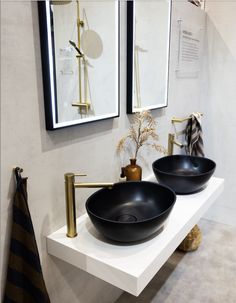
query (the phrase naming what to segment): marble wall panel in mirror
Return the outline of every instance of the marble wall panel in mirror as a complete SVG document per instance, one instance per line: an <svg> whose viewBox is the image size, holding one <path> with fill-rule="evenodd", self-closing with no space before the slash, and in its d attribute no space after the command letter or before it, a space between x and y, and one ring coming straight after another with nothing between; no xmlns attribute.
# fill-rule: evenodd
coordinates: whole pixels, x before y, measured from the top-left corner
<svg viewBox="0 0 236 303"><path fill-rule="evenodd" d="M39 23L40 29L42 62L45 106L46 128L52 130L73 125L100 120L119 116L119 1L112 0L98 1L73 0L49 1L38 1Z"/></svg>
<svg viewBox="0 0 236 303"><path fill-rule="evenodd" d="M169 64L170 33L171 15L171 0L137 0L127 2L127 113L132 113L143 110L161 108L167 106L168 94Z"/></svg>

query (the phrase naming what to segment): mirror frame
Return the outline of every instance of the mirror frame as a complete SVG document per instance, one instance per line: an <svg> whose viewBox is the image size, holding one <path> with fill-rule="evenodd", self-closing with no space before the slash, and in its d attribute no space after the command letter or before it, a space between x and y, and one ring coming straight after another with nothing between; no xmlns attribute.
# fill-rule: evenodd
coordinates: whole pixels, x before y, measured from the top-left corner
<svg viewBox="0 0 236 303"><path fill-rule="evenodd" d="M116 39L117 51L116 57L117 73L116 79L117 83L115 95L116 97L116 107L114 113L110 113L95 117L90 118L80 119L63 122L58 122L57 105L57 92L55 55L54 42L52 38L51 31L52 28L51 25L50 0L44 0L42 1L38 1L39 31L40 33L41 57L42 67L43 85L44 93L44 104L45 114L46 130L54 130L71 126L83 124L103 120L119 117L120 113L120 2L114 0L114 4L117 5L117 35Z"/></svg>
<svg viewBox="0 0 236 303"><path fill-rule="evenodd" d="M134 39L135 35L134 30L135 32L135 0L128 0L127 3L127 103L127 114L132 114L138 111L158 109L159 108L163 108L168 106L168 92L169 86L170 54L171 30L171 22L172 4L172 0L168 0L170 6L169 10L168 27L168 31L169 35L167 45L167 53L168 51L167 59L168 57L167 63L166 82L165 97L165 101L161 104L152 105L143 107L134 111L133 104L133 92L134 86L133 88L134 78L134 51L135 43Z"/></svg>

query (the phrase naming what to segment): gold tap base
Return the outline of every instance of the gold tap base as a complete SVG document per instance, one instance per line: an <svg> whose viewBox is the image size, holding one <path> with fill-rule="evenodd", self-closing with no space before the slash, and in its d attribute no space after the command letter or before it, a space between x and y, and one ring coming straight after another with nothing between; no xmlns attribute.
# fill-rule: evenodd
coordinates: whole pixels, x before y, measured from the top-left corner
<svg viewBox="0 0 236 303"><path fill-rule="evenodd" d="M73 238L77 236L79 234L75 233L71 234L67 233L66 236L70 238Z"/></svg>

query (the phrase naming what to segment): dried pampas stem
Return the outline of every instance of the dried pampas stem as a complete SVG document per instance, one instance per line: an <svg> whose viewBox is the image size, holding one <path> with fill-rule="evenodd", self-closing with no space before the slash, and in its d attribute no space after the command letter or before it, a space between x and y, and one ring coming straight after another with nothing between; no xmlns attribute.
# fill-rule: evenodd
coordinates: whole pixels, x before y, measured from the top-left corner
<svg viewBox="0 0 236 303"><path fill-rule="evenodd" d="M132 146L133 152L132 158L136 159L139 151L142 146L149 146L153 148L157 151L166 154L166 149L162 146L156 143L159 138L156 132L156 127L157 123L156 122L151 115L150 111L144 111L136 113L133 117L133 121L131 123L128 134L124 137L119 140L117 147L117 152L119 153L125 150L128 144Z"/></svg>

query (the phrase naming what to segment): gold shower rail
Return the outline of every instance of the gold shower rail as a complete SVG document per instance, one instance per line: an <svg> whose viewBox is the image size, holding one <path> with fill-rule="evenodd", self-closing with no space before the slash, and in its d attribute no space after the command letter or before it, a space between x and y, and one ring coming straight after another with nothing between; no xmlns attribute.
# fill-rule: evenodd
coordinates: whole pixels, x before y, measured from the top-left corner
<svg viewBox="0 0 236 303"><path fill-rule="evenodd" d="M74 41L69 40L70 44L75 48L78 53L76 57L78 61L78 70L79 90L79 100L78 102L74 102L73 101L72 106L77 107L79 108L79 112L82 118L83 113L84 114L88 114L88 112L91 106L90 102L86 99L88 98L87 93L87 89L88 73L86 64L85 54L84 54L80 51L81 47L81 30L84 26L84 21L80 19L80 4L79 0L76 0L77 6L77 40L78 38L77 46ZM84 65L84 97L82 94L82 61ZM83 96L85 100L83 102Z"/></svg>

